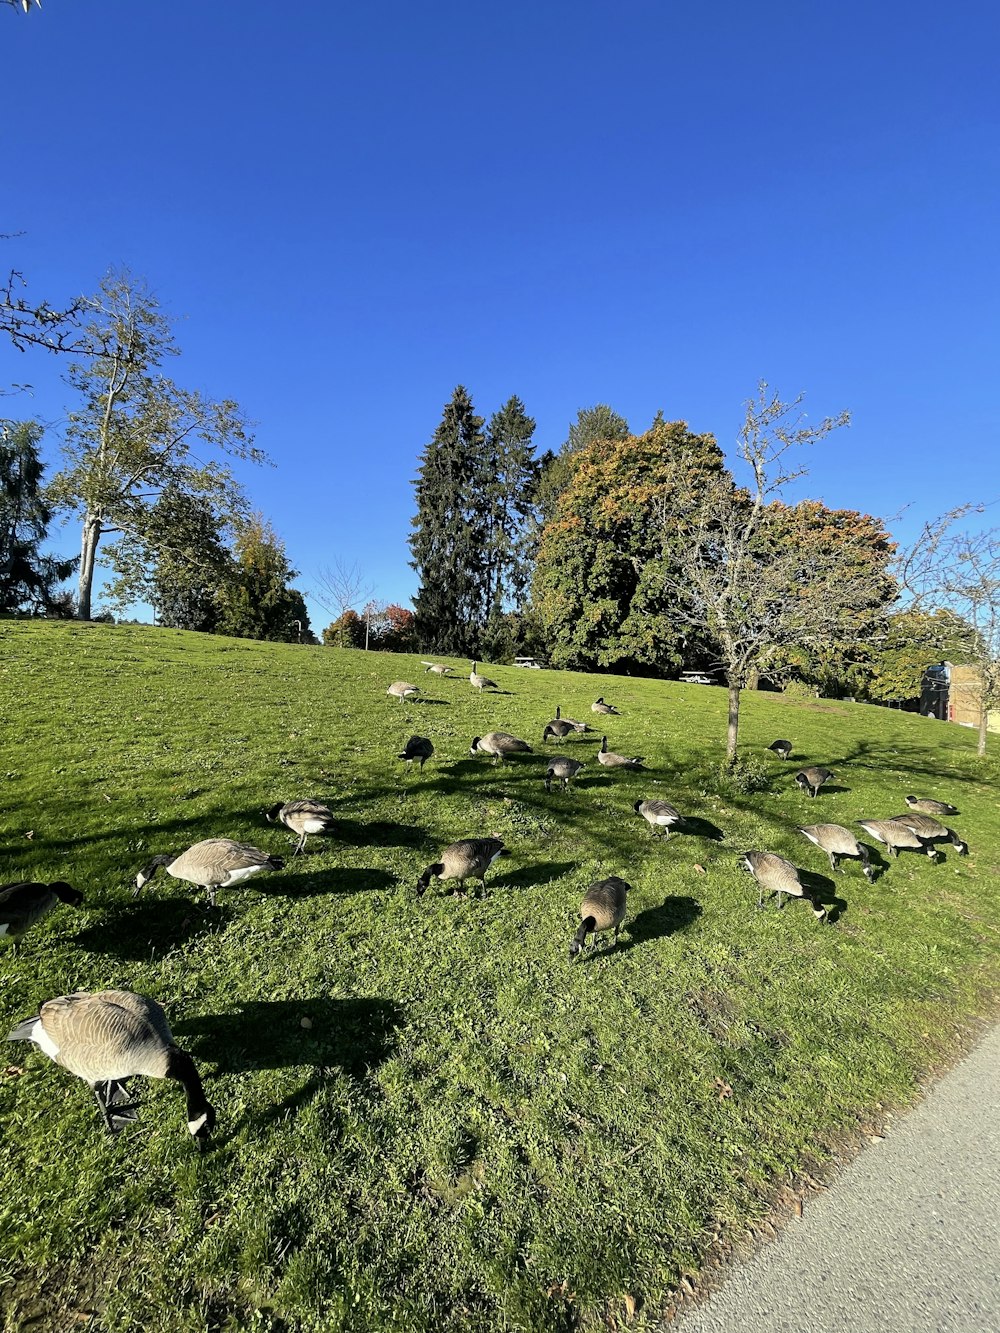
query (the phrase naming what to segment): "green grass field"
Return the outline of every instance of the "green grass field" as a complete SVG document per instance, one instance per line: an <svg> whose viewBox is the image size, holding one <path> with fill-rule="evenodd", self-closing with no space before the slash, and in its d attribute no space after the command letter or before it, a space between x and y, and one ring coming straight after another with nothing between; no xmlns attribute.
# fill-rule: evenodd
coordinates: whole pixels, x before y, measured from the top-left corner
<svg viewBox="0 0 1000 1333"><path fill-rule="evenodd" d="M478 697L465 680L424 676L418 658L257 644L156 629L10 622L0 625L0 881L65 878L87 894L84 908L58 910L13 950L0 944L0 1031L68 989L133 988L164 1003L178 1041L196 1057L220 1119L212 1150L200 1157L185 1128L180 1088L147 1082L139 1120L114 1139L104 1136L89 1089L28 1045L0 1047L0 1305L3 1329L200 1330L554 1330L609 1325L651 1328L671 1286L696 1269L718 1227L733 1234L766 1211L773 1187L828 1152L877 1103L900 1104L955 1042L955 1024L990 1007L998 979L996 762L977 763L968 731L865 706L745 695L742 743L768 761L772 790L736 799L715 794L727 703L723 689L489 666L505 693ZM954 801L969 857L903 855L870 887L853 862L837 877L794 825L901 813L906 792ZM289 857L285 870L220 894L215 913L163 873L134 901L133 876L149 856L227 835ZM544 792L541 730L555 710L593 722L589 705L601 692L623 712L607 722L610 748L647 756L649 775L605 772L594 762L601 734L567 740L564 750L589 762L575 793ZM512 854L495 865L486 899L413 892L418 874L450 840L486 832L503 836ZM779 851L810 872L827 901L840 900L835 925L819 925L804 902L757 912L756 887L736 861L750 846ZM634 885L621 947L572 964L567 953L585 886L611 873ZM266 805L303 796L325 798L338 817L337 835L293 861L289 832L262 819ZM665 797L699 820L701 833L656 843L630 806L645 795ZM839 778L813 802L791 782L795 769L761 750L778 735L792 738L799 761L829 764ZM468 754L473 735L506 728L532 742L537 753L499 768ZM406 775L394 756L411 733L430 735L438 752L422 774ZM384 694L394 678L416 680L429 698L404 706Z"/></svg>

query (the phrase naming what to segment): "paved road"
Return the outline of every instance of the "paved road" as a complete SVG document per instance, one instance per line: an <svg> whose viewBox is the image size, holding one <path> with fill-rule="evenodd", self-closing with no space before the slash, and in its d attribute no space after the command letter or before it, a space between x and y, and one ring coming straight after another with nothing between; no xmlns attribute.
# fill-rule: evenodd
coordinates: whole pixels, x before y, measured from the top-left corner
<svg viewBox="0 0 1000 1333"><path fill-rule="evenodd" d="M789 1222L780 1236L744 1265L734 1267L719 1292L673 1324L678 1333L922 1333L997 1333L1000 1328L1000 1030L997 1026L960 1065L943 1077L916 1109L893 1123L884 1141L869 1148L841 1172L829 1190L808 1202L802 1219Z"/></svg>

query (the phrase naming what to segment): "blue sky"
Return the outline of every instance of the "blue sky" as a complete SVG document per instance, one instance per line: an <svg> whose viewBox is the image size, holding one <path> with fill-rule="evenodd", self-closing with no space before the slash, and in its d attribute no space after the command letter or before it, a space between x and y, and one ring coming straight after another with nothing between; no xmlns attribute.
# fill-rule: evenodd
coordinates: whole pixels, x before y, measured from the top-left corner
<svg viewBox="0 0 1000 1333"><path fill-rule="evenodd" d="M444 2L344 5L312 0L207 4L202 0L44 0L43 11L0 10L5 108L2 231L24 233L1 244L0 261L27 274L31 293L54 301L95 287L109 266L126 265L146 277L178 321L180 383L241 401L277 468L240 474L285 541L304 590L323 563L358 560L383 599L406 601L415 588L406 548L416 461L456 383L464 383L484 416L516 392L538 422L538 447L558 447L579 407L607 401L641 431L660 408L732 448L744 401L762 376L789 398L804 389L811 418L850 408L855 424L816 448L798 493L892 517L899 536L957 502L1000 498L997 377L1000 114L996 74L1000 21L995 5L738 3ZM68 395L57 359L0 348L0 384L30 380L33 396L5 399L4 412L51 421L47 455L55 460Z"/></svg>

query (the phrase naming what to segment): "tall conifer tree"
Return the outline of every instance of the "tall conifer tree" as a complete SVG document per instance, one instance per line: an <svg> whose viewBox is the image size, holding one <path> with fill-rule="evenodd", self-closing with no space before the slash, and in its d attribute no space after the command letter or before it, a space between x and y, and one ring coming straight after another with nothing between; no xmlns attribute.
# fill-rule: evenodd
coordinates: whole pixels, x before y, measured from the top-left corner
<svg viewBox="0 0 1000 1333"><path fill-rule="evenodd" d="M485 643L487 651L494 653L507 647L504 613L521 607L530 578L530 569L527 533L539 471L531 446L535 423L518 397L513 396L490 419L477 489L487 525L485 553L484 588L486 603Z"/></svg>
<svg viewBox="0 0 1000 1333"><path fill-rule="evenodd" d="M413 566L421 582L414 602L416 635L420 650L474 657L478 654L486 604L485 589L485 518L477 494L477 481L481 479L485 441L482 418L476 415L468 392L461 385L456 388L433 437L421 455L419 472L415 482L417 510L410 539Z"/></svg>

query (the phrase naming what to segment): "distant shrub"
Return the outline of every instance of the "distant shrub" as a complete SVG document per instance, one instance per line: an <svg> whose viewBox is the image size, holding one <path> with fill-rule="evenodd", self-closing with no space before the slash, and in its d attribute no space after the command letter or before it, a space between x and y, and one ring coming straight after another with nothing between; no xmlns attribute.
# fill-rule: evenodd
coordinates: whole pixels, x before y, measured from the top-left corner
<svg viewBox="0 0 1000 1333"><path fill-rule="evenodd" d="M720 766L717 785L720 793L726 795L746 795L767 790L770 780L767 769L761 760L751 754L739 754L732 765L724 764Z"/></svg>
<svg viewBox="0 0 1000 1333"><path fill-rule="evenodd" d="M800 681L788 681L783 688L783 692L785 696L793 699L812 699L818 696L818 691L817 686Z"/></svg>

